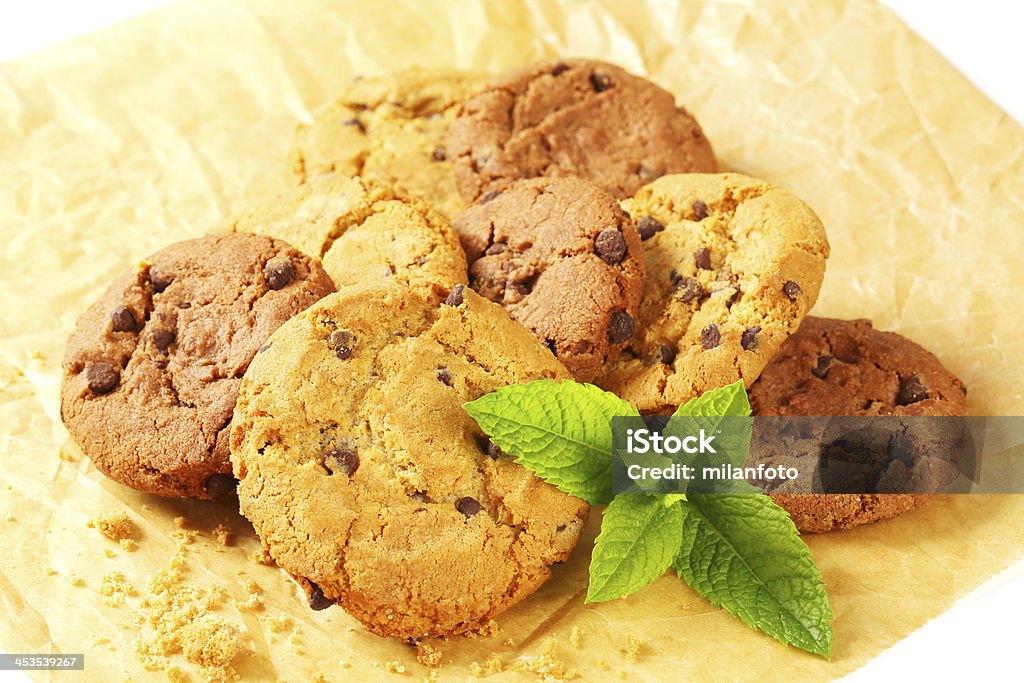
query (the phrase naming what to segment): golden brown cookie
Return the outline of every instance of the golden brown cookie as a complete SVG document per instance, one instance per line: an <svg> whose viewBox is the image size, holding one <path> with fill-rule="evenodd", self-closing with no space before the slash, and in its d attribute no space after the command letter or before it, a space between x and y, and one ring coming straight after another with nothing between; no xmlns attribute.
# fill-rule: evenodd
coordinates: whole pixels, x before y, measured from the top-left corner
<svg viewBox="0 0 1024 683"><path fill-rule="evenodd" d="M634 321L643 291L643 251L636 227L612 196L591 182L573 178L538 178L515 182L503 192L466 210L453 221L470 263L470 284L477 292L498 303L545 344L579 381L592 381L633 335Z"/></svg>
<svg viewBox="0 0 1024 683"><path fill-rule="evenodd" d="M328 174L313 179L241 214L229 226L230 230L272 235L285 240L319 259L338 287L381 279L392 279L411 285L434 282L446 287L467 282L465 257L456 234L446 219L420 201L376 180Z"/></svg>
<svg viewBox="0 0 1024 683"><path fill-rule="evenodd" d="M742 380L749 385L815 303L830 249L823 227L814 212L795 196L763 181L737 174L684 174L667 176L641 188L635 197L622 203L637 224L646 252L645 291L634 336L596 384L628 400L645 413L671 412L682 403L710 389Z"/></svg>
<svg viewBox="0 0 1024 683"><path fill-rule="evenodd" d="M299 182L305 182L320 174L333 171L349 176L371 177L396 186L411 196L421 199L444 216L451 217L461 210L463 203L456 190L450 159L445 148L445 137L460 103L483 84L484 76L454 71L428 71L418 67L393 74L355 79L338 99L317 113L313 122L298 129L290 157L290 171Z"/></svg>
<svg viewBox="0 0 1024 683"><path fill-rule="evenodd" d="M489 81L486 87L466 100L448 133L447 154L453 160L457 187L464 200L470 203L521 178L572 176L590 179L620 199L631 196L643 185L665 174L716 171L716 164L712 149L696 120L685 109L678 107L672 94L649 81L602 61L574 59L542 61L510 71Z"/></svg>
<svg viewBox="0 0 1024 683"><path fill-rule="evenodd" d="M228 454L228 430L241 378L255 354L279 325L335 289L320 264L279 240L247 233L206 237L172 244L116 280L97 302L80 317L65 349L61 412L68 430L99 470L117 481L146 492L175 497L223 498L235 490Z"/></svg>
<svg viewBox="0 0 1024 683"><path fill-rule="evenodd" d="M967 414L966 388L962 382L943 367L935 356L917 344L897 334L874 330L869 320L843 320L807 317L797 332L787 340L750 389L749 396L754 415L827 415L962 416ZM773 495L777 503L788 511L801 532L819 532L849 528L894 517L926 502L930 496L905 494L822 494L793 495Z"/></svg>
<svg viewBox="0 0 1024 683"><path fill-rule="evenodd" d="M281 327L249 369L240 394L230 443L241 508L278 564L307 584L313 608L323 608L335 600L376 634L399 638L448 635L474 629L535 590L550 576L550 564L565 560L580 536L587 511L586 504L549 486L491 446L461 405L501 386L544 378L562 379L568 374L546 349L502 309L459 284L449 292L435 286L412 289L391 281L345 287Z"/></svg>

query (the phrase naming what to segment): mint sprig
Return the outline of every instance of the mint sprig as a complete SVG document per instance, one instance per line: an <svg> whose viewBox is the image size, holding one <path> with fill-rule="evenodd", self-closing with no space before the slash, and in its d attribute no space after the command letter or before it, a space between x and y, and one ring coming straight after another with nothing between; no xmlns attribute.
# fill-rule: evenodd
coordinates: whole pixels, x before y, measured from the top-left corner
<svg viewBox="0 0 1024 683"><path fill-rule="evenodd" d="M748 624L789 645L830 657L832 609L820 574L788 514L766 496L758 494L652 495L611 495L612 416L640 417L634 406L592 385L545 380L502 388L464 406L493 442L531 471L564 492L595 504L607 504L592 557L587 602L605 601L632 594L660 576L669 566L698 593ZM682 434L716 430L721 417L750 416L750 408L742 381L698 396L681 407L669 421L664 432ZM732 463L749 449L749 432L741 431L729 451Z"/></svg>

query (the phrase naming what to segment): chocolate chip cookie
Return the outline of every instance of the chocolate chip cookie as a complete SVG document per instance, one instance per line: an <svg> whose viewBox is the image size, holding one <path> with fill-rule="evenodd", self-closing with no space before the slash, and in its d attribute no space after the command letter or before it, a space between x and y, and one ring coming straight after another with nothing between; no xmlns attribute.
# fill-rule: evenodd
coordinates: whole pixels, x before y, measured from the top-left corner
<svg viewBox="0 0 1024 683"><path fill-rule="evenodd" d="M290 156L290 168L299 183L321 174L334 171L345 175L371 177L396 186L412 196L421 199L448 218L461 210L463 203L456 190L450 155L446 148L445 137L460 103L484 83L484 76L453 71L431 71L413 68L395 74L355 79L338 99L317 113L313 123L299 127Z"/></svg>
<svg viewBox="0 0 1024 683"><path fill-rule="evenodd" d="M897 334L875 330L868 320L841 320L807 317L797 332L785 342L748 393L754 415L781 415L962 416L967 414L965 385L941 365L935 356L917 344ZM905 494L782 495L772 497L791 514L800 531L817 532L848 528L896 516L927 501L929 496Z"/></svg>
<svg viewBox="0 0 1024 683"><path fill-rule="evenodd" d="M741 379L750 384L815 303L830 248L821 222L809 207L793 195L766 182L738 174L685 174L664 177L640 189L636 196L622 204L636 222L646 250L645 290L633 337L596 384L635 404L644 413L670 413L691 397Z"/></svg>
<svg viewBox="0 0 1024 683"><path fill-rule="evenodd" d="M63 363L61 414L70 433L100 471L113 479L140 490L171 497L223 498L235 490L228 453L228 432L241 378L255 354L279 325L335 289L322 267L281 240L246 234L213 236L172 244L116 280L97 302L80 317L70 337Z"/></svg>
<svg viewBox="0 0 1024 683"><path fill-rule="evenodd" d="M620 199L631 196L643 185L665 174L716 171L716 163L712 149L696 120L685 109L678 107L672 94L649 81L630 74L615 65L593 60L572 59L540 62L516 69L491 80L484 89L466 99L448 133L447 154L453 161L458 192L469 203L507 186L513 180L541 176L576 176L592 180Z"/></svg>
<svg viewBox="0 0 1024 683"><path fill-rule="evenodd" d="M434 282L446 287L466 283L466 262L457 235L447 220L421 202L379 181L327 173L239 215L229 226L230 230L265 234L284 239L304 252L321 259L324 268L339 287L371 280L394 279L407 284Z"/></svg>
<svg viewBox="0 0 1024 683"><path fill-rule="evenodd" d="M341 289L282 326L270 339L270 349L258 355L244 378L230 440L241 508L279 565L308 584L312 607L320 609L336 601L376 634L399 638L448 635L474 629L535 590L550 576L550 564L565 560L580 536L588 506L543 482L491 445L461 405L506 384L567 377L566 371L532 335L500 308L461 284L447 291L435 286L412 289L395 282L373 282Z"/></svg>
<svg viewBox="0 0 1024 683"><path fill-rule="evenodd" d="M470 284L475 291L505 307L513 318L531 330L580 381L591 381L633 335L635 318L643 290L643 249L635 225L612 196L591 182L573 178L539 178L515 182L504 191L467 209L453 221L470 263Z"/></svg>

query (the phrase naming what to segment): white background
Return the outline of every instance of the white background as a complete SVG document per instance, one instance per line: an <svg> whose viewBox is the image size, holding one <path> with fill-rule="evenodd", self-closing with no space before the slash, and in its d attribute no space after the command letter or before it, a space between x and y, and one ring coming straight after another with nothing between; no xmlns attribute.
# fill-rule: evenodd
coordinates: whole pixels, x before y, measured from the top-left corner
<svg viewBox="0 0 1024 683"><path fill-rule="evenodd" d="M934 620L845 680L856 682L882 680L1024 680L1019 652L1024 646L1018 615L1024 613L1024 560L980 587L939 618ZM883 0L913 28L933 44L970 79L1017 120L1024 122L1024 3L1017 0ZM89 32L167 2L161 0L0 0L0 62L19 58L54 42ZM0 681L25 680L20 674L0 672ZM81 674L66 674L67 679L86 680Z"/></svg>

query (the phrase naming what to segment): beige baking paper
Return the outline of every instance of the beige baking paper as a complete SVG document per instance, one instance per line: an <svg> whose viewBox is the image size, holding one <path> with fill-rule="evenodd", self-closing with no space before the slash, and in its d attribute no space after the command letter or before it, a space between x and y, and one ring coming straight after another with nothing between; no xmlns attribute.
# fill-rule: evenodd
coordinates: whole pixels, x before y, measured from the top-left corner
<svg viewBox="0 0 1024 683"><path fill-rule="evenodd" d="M421 680L435 670L442 680L458 680L502 666L494 680L537 675L523 668L596 680L623 675L630 680L830 679L851 671L949 607L952 602L1024 554L1024 496L945 498L890 523L807 539L828 583L836 615L832 662L781 646L714 609L669 574L630 599L595 606L582 603L596 513L586 540L539 592L498 619L498 635L437 642L442 668L425 669L409 646L370 635L338 608L313 614L281 572L249 559L258 546L250 527L229 506L165 500L139 494L103 479L69 440L58 416L59 360L73 321L115 275L166 243L201 234L244 204L281 187L292 129L356 74L375 74L413 64L497 70L553 54L609 58L670 88L699 118L725 165L785 185L811 203L826 223L833 249L817 314L863 316L925 344L967 382L974 414L1021 414L1024 269L1024 131L887 11L867 1L775 0L764 2L452 2L445 0L378 2L186 2L0 68L0 652L86 652L88 680L162 680L165 672L201 681L208 674L177 654L147 672L136 654L137 615L151 614L147 579L169 565L181 540L173 518L183 515L198 537L185 548L184 586L227 591L215 614L238 628L251 652L231 662L244 680ZM87 526L87 521L106 510L125 510L139 526L138 549L129 552ZM104 577L117 570L132 588L123 598L101 595ZM233 533L225 547L212 532L221 523ZM258 583L263 597L248 601L247 580Z"/></svg>

